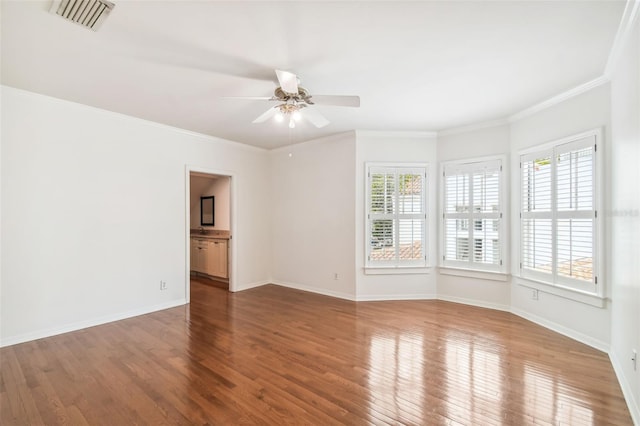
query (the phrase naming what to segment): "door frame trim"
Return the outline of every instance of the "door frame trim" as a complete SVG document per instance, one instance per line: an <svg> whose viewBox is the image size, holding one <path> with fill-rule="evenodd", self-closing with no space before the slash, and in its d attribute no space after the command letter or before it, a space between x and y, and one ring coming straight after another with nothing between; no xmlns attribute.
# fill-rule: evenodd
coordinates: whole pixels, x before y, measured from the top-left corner
<svg viewBox="0 0 640 426"><path fill-rule="evenodd" d="M191 228L190 223L190 215L191 211L190 198L190 177L192 172L200 173L209 175L226 177L230 178L230 226L229 253L229 291L236 292L237 261L236 232L237 217L236 200L236 183L235 174L226 170L204 167L196 165L186 164L185 167L185 297L186 303L190 303L190 261L191 257L190 248L190 232Z"/></svg>

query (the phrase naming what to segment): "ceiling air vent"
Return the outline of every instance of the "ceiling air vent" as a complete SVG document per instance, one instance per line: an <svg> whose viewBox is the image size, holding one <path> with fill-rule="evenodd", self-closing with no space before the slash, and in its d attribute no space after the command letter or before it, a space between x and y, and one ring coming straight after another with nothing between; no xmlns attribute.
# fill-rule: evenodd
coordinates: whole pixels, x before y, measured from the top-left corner
<svg viewBox="0 0 640 426"><path fill-rule="evenodd" d="M50 12L58 15L66 19L90 29L96 32L115 5L109 1L103 0L54 0L50 9Z"/></svg>

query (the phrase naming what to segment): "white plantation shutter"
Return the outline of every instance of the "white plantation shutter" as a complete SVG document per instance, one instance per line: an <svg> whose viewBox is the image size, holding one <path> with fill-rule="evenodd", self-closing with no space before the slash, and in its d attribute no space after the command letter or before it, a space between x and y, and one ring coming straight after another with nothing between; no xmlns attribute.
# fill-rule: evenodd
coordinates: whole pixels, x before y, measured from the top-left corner
<svg viewBox="0 0 640 426"><path fill-rule="evenodd" d="M464 173L452 173L444 176L445 184L444 206L445 206L444 224L445 234L445 257L449 259L462 260L464 261L469 260L470 247L469 242L469 219L468 215L469 209L469 175Z"/></svg>
<svg viewBox="0 0 640 426"><path fill-rule="evenodd" d="M521 263L525 274L542 279L551 274L553 257L552 236L552 167L551 163L552 151L532 154L521 158L522 193L521 220L521 234L522 238Z"/></svg>
<svg viewBox="0 0 640 426"><path fill-rule="evenodd" d="M596 278L596 137L594 133L588 136L578 137L570 142L556 145L548 150L521 155L521 276L597 294Z"/></svg>
<svg viewBox="0 0 640 426"><path fill-rule="evenodd" d="M566 279L579 280L592 283L594 276L593 270L595 223L595 150L595 138L586 138L579 141L559 146L556 152L556 171L557 247L557 273L559 282L567 282Z"/></svg>
<svg viewBox="0 0 640 426"><path fill-rule="evenodd" d="M501 261L500 240L500 235L499 231L501 218L500 185L501 165L500 161L481 163L483 167L472 172L472 190L471 194L473 203L472 215L474 222L473 234L474 250L473 262L489 265L499 265Z"/></svg>
<svg viewBox="0 0 640 426"><path fill-rule="evenodd" d="M374 169L369 172L369 189L370 193L369 202L369 220L370 244L376 247L376 255L380 260L394 258L396 253L393 243L394 229L393 218L394 220L394 209L396 182L396 176L394 170L378 169Z"/></svg>
<svg viewBox="0 0 640 426"><path fill-rule="evenodd" d="M502 270L502 199L502 169L501 160L492 160L461 163L444 164L443 172L443 265L446 266L495 271Z"/></svg>
<svg viewBox="0 0 640 426"><path fill-rule="evenodd" d="M426 167L398 166L369 166L367 174L368 183L367 212L367 266L385 266L390 267L409 266L422 267L426 266Z"/></svg>

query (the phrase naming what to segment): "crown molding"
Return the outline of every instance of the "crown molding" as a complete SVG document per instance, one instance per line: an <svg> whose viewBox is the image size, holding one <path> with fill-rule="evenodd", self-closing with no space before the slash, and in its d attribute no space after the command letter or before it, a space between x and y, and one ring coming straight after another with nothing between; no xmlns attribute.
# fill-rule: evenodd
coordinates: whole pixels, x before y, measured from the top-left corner
<svg viewBox="0 0 640 426"><path fill-rule="evenodd" d="M438 136L438 132L434 131L387 131L365 130L356 130L356 137L381 138L435 138Z"/></svg>
<svg viewBox="0 0 640 426"><path fill-rule="evenodd" d="M302 141L269 149L269 152L275 153L284 152L289 152L293 149L299 148L305 146L311 146L315 145L329 142L342 141L346 139L355 141L356 137L356 131L352 130L336 133L320 137L313 139Z"/></svg>
<svg viewBox="0 0 640 426"><path fill-rule="evenodd" d="M608 58L604 73L604 75L610 78L616 67L618 60L626 42L630 39L634 24L640 13L640 0L627 0L623 14Z"/></svg>
<svg viewBox="0 0 640 426"><path fill-rule="evenodd" d="M494 120L486 121L469 125L451 128L442 130L437 132L438 137L455 135L484 129L498 127L510 124L509 123L509 119L504 118Z"/></svg>
<svg viewBox="0 0 640 426"><path fill-rule="evenodd" d="M67 105L94 112L103 116L134 123L138 123L150 127L172 132L199 139L208 142L213 142L247 151L260 152L268 152L268 149L247 144L215 136L173 126L166 124L97 107L40 93L34 92L19 88L2 84L0 87L0 95L3 93L15 93L28 98L45 100L54 104Z"/></svg>
<svg viewBox="0 0 640 426"><path fill-rule="evenodd" d="M597 78L566 91L512 115L507 118L510 123L514 122L534 114L574 97L584 93L610 81L621 52L624 46L631 36L635 22L640 14L640 0L627 0L609 56L603 74Z"/></svg>
<svg viewBox="0 0 640 426"><path fill-rule="evenodd" d="M613 73L621 52L624 46L631 36L634 25L640 14L640 0L627 0L618 28L603 74L593 80L589 81L511 115L504 119L500 119L462 127L447 129L438 132L438 136L444 136L467 132L512 123L535 114L543 110L582 94L602 85L610 82Z"/></svg>
<svg viewBox="0 0 640 426"><path fill-rule="evenodd" d="M543 110L559 104L572 98L587 92L610 81L609 77L603 75L595 79L582 84L548 99L523 110L508 117L508 122L512 123L535 114Z"/></svg>

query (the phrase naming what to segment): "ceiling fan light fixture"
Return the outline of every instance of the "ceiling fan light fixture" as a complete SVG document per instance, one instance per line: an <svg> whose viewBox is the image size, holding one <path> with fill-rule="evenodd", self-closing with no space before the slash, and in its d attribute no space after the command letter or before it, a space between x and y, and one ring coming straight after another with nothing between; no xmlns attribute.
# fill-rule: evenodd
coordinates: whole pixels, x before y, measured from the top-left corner
<svg viewBox="0 0 640 426"><path fill-rule="evenodd" d="M276 75L280 84L274 91L274 95L270 97L233 97L239 99L244 99L274 101L279 102L279 104L269 109L251 122L254 123L262 123L273 117L275 122L283 122L285 118L289 118L288 127L293 129L299 121L303 118L300 110L305 108L305 114L304 119L317 128L322 128L329 124L329 121L315 109L308 107L318 104L341 106L356 107L360 107L360 100L358 96L327 95L317 95L313 96L314 100L312 102L312 96L307 89L299 86L300 80L295 74L286 71L276 70Z"/></svg>

